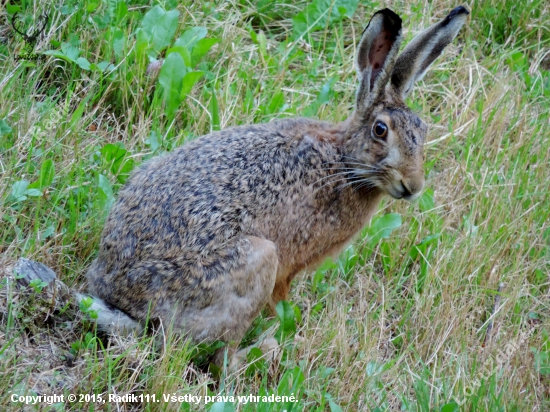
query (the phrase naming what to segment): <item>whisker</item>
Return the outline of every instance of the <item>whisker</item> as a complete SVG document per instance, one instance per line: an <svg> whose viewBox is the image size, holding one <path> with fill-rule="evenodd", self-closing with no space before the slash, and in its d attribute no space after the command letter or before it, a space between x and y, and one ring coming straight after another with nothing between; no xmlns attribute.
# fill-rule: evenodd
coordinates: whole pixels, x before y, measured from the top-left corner
<svg viewBox="0 0 550 412"><path fill-rule="evenodd" d="M366 181L360 184L356 187L356 190L358 190L362 188L371 189L377 186L371 182Z"/></svg>
<svg viewBox="0 0 550 412"><path fill-rule="evenodd" d="M345 164L346 166L353 165L357 165L361 167L361 168L368 169L377 170L381 169L380 166L376 165L370 165L362 163L354 162L346 162Z"/></svg>
<svg viewBox="0 0 550 412"><path fill-rule="evenodd" d="M361 164L365 164L364 162L359 159L349 156L342 156L342 159L347 159L352 161L353 162ZM342 162L347 163L347 161L345 160Z"/></svg>
<svg viewBox="0 0 550 412"><path fill-rule="evenodd" d="M317 187L316 190L320 190L329 185L333 185L340 184L334 189L340 191L350 186L354 186L354 191L363 188L371 189L377 185L371 181L372 177L380 177L382 170L380 167L365 164L360 162L359 160L349 156L343 156L343 158L347 158L352 160L355 162L343 162L341 166L333 162L324 163L323 165L329 165L332 167L325 167L318 169L322 171L330 171L334 173L324 176L312 183L313 187L324 181L324 183Z"/></svg>
<svg viewBox="0 0 550 412"><path fill-rule="evenodd" d="M370 177L364 177L359 179L347 182L341 185L336 189L341 190L349 186L356 185L353 190L357 190L362 187L372 188L376 187L376 184L370 180Z"/></svg>
<svg viewBox="0 0 550 412"><path fill-rule="evenodd" d="M344 175L348 175L352 173L353 172L347 171L343 172L342 172L331 174L327 176L325 176L312 183L314 185L317 183L322 181L328 179L335 177Z"/></svg>
<svg viewBox="0 0 550 412"><path fill-rule="evenodd" d="M331 170L331 171L334 170L334 171L341 170L356 170L359 168L355 167L333 167L331 168L322 168L317 170L321 170L324 171ZM373 168L361 167L361 169L369 170L376 170Z"/></svg>
<svg viewBox="0 0 550 412"><path fill-rule="evenodd" d="M341 187L345 187L349 185L355 184L358 182L364 181L367 179L371 178L373 176L360 176L362 177L355 175L356 176L351 175L351 180L347 177L341 177L335 180L330 180L326 182L317 189L320 189L330 184L334 184L340 182L346 182L345 184L340 186ZM338 189L339 187L335 188Z"/></svg>
<svg viewBox="0 0 550 412"><path fill-rule="evenodd" d="M318 189L322 189L324 187L329 185L330 184L334 184L340 182L348 181L348 179L346 178L341 178L334 181L330 181L326 182L322 185L318 187Z"/></svg>

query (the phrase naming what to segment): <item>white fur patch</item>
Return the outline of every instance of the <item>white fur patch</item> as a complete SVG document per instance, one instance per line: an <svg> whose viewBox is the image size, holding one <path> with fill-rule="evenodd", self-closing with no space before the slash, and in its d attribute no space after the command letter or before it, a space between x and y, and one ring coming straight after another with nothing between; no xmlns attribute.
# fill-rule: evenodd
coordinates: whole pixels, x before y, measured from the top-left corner
<svg viewBox="0 0 550 412"><path fill-rule="evenodd" d="M141 324L130 317L122 311L115 309L111 309L100 299L92 296L93 302L89 309L95 311L97 314L97 319L90 319L97 323L98 327L102 330L110 334L124 335L128 336L135 332L140 332L144 329ZM84 299L90 297L76 292L76 298L79 303Z"/></svg>
<svg viewBox="0 0 550 412"><path fill-rule="evenodd" d="M397 167L400 161L401 157L400 153L398 148L394 147L391 147L386 158L386 161L389 166L393 167Z"/></svg>

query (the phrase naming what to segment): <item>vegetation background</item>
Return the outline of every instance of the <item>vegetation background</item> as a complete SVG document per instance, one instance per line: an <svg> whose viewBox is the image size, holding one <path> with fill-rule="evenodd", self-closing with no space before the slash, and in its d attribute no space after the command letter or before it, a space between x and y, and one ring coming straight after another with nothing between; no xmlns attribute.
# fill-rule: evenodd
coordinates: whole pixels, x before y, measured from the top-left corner
<svg viewBox="0 0 550 412"><path fill-rule="evenodd" d="M363 28L376 10L389 6L404 18L405 42L460 4L451 0L401 0L223 1L73 0L9 1L0 6L0 267L0 410L20 409L10 401L10 394L157 394L230 395L295 394L298 403L248 404L219 400L206 406L189 403L74 403L28 406L32 410L55 410L368 411L542 411L550 409L550 328L549 291L550 241L548 171L550 156L550 3L546 0L466 0L471 13L469 22L407 101L431 126L426 151L427 189L415 205L387 200L363 236L340 257L294 283L290 302L280 306L279 319L259 318L249 333L248 342L275 332L284 349L272 363L256 357L236 373L224 373L218 382L201 367L196 348L167 335L164 349L158 349L150 336L125 339L100 336L77 308L61 302L62 288L53 301L43 302L40 281L25 290L14 286L12 268L21 255L48 264L69 287L85 290L85 271L96 253L104 219L118 191L135 165L211 131L234 125L267 122L277 117L310 116L339 123L352 111L356 86L354 67L355 48ZM10 26L14 14L17 27L31 35L44 12L50 16L44 31L30 47ZM296 332L297 339L284 339Z"/></svg>

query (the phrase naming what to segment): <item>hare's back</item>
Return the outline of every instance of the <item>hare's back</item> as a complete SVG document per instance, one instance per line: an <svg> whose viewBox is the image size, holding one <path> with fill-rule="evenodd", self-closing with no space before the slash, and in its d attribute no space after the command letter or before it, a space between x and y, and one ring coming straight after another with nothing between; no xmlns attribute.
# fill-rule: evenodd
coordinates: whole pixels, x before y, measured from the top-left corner
<svg viewBox="0 0 550 412"><path fill-rule="evenodd" d="M319 178L318 173L326 162L337 159L331 144L310 136L314 127L322 131L325 124L302 119L272 122L268 124L233 128L201 137L179 148L170 154L152 159L137 170L120 193L106 223L102 244L109 243L112 250L136 260L147 258L183 258L182 250L191 257L220 244L252 226L256 219L274 212L283 198L300 197L299 191Z"/></svg>

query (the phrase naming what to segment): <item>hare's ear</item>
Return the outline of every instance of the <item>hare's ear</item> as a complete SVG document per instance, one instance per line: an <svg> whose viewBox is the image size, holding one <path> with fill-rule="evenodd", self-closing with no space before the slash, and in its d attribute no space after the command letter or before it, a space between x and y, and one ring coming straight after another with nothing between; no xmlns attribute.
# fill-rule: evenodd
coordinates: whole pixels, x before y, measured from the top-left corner
<svg viewBox="0 0 550 412"><path fill-rule="evenodd" d="M404 100L412 89L415 82L423 77L428 68L433 62L442 52L445 47L454 39L466 20L469 12L465 7L459 6L450 12L448 16L419 34L408 44L398 58L393 69L391 76L391 85Z"/></svg>
<svg viewBox="0 0 550 412"><path fill-rule="evenodd" d="M375 13L363 33L358 46L356 65L360 84L357 94L356 109L359 115L364 114L389 81L390 74L396 59L401 39L401 20L399 16L389 9L386 8Z"/></svg>

